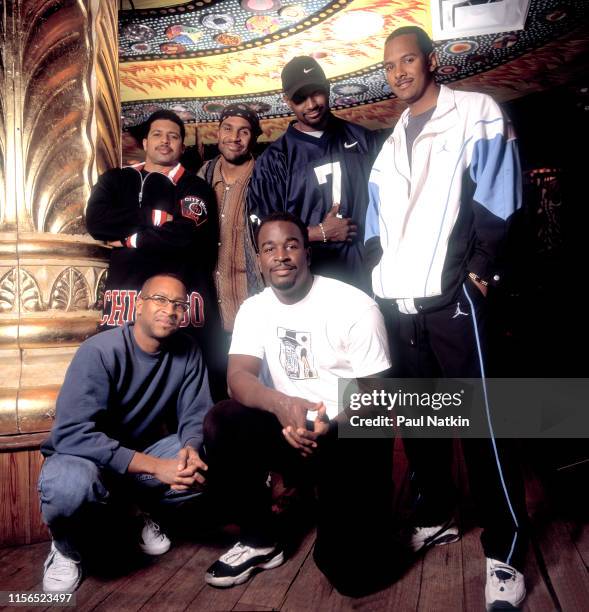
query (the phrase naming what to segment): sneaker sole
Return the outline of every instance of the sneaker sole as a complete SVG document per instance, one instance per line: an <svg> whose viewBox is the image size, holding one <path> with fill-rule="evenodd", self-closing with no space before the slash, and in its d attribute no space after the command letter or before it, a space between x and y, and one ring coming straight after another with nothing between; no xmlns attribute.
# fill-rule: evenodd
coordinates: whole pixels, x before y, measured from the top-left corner
<svg viewBox="0 0 589 612"><path fill-rule="evenodd" d="M42 589L44 593L72 593L77 590L83 577L81 570L76 581L69 589L53 589L49 588L43 583Z"/></svg>
<svg viewBox="0 0 589 612"><path fill-rule="evenodd" d="M413 553L418 553L429 549L434 546L441 546L453 543L459 541L461 537L460 532L455 533L448 533L438 536L433 536L429 539L425 541L417 548L410 547Z"/></svg>
<svg viewBox="0 0 589 612"><path fill-rule="evenodd" d="M139 547L142 552L150 556L158 556L164 554L170 550L171 546L171 541L165 547L154 549L146 547L145 545L139 544Z"/></svg>
<svg viewBox="0 0 589 612"><path fill-rule="evenodd" d="M284 555L282 551L273 558L266 562L251 566L239 575L226 577L215 577L205 573L205 582L212 586L224 588L235 586L243 583L248 580L255 569L262 569L260 570L272 569L281 565L284 563Z"/></svg>
<svg viewBox="0 0 589 612"><path fill-rule="evenodd" d="M447 534L435 540L431 543L425 546L440 546L449 544L454 543L460 540L460 534Z"/></svg>
<svg viewBox="0 0 589 612"><path fill-rule="evenodd" d="M525 597L524 595L519 601L514 604L510 604L509 602L499 600L494 602L491 604L487 604L486 607L487 612L502 611L517 611L521 609L520 604L524 601Z"/></svg>

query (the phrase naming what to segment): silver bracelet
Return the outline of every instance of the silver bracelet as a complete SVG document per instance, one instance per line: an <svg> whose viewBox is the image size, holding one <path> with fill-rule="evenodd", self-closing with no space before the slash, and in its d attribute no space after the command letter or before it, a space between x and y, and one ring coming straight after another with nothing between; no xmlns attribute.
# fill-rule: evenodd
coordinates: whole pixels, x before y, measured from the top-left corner
<svg viewBox="0 0 589 612"><path fill-rule="evenodd" d="M323 225L320 221L319 225L323 238L323 242L326 243L327 241L327 237L323 227Z"/></svg>

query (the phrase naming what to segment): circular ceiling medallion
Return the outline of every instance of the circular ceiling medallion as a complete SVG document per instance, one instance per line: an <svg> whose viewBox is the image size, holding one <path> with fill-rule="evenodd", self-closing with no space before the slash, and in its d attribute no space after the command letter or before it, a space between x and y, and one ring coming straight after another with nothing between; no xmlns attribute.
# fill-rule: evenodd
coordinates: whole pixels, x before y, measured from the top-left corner
<svg viewBox="0 0 589 612"><path fill-rule="evenodd" d="M253 101L254 102L249 102L248 104L256 113L261 114L266 113L271 110L271 106L268 104L263 102Z"/></svg>
<svg viewBox="0 0 589 612"><path fill-rule="evenodd" d="M177 104L171 107L172 112L173 111L184 121L193 121L196 117L195 113L185 104Z"/></svg>
<svg viewBox="0 0 589 612"><path fill-rule="evenodd" d="M167 38L177 43L191 45L197 43L202 38L203 34L197 27L191 26L187 26L180 24L175 24L170 26L164 31Z"/></svg>
<svg viewBox="0 0 589 612"><path fill-rule="evenodd" d="M174 55L184 53L186 49L185 45L178 43L173 42L171 43L164 43L160 45L160 51L165 54L170 55Z"/></svg>
<svg viewBox="0 0 589 612"><path fill-rule="evenodd" d="M214 39L218 44L225 46L236 46L242 43L242 39L240 36L232 34L226 33L222 33L215 36Z"/></svg>
<svg viewBox="0 0 589 612"><path fill-rule="evenodd" d="M281 0L241 0L241 7L245 10L250 12L259 13L263 13L276 10L280 8L281 4Z"/></svg>
<svg viewBox="0 0 589 612"><path fill-rule="evenodd" d="M274 32L279 29L280 23L277 18L265 15L254 15L246 20L245 24L247 29L252 32L263 35L266 35Z"/></svg>
<svg viewBox="0 0 589 612"><path fill-rule="evenodd" d="M218 102L208 102L202 105L202 107L205 112L213 114L220 114L226 106Z"/></svg>
<svg viewBox="0 0 589 612"><path fill-rule="evenodd" d="M299 4L294 4L292 5L285 6L278 11L279 16L283 19L291 21L302 19L306 16L306 12L303 6Z"/></svg>
<svg viewBox="0 0 589 612"><path fill-rule="evenodd" d="M129 24L123 31L123 36L132 41L140 42L144 42L152 39L155 35L155 31L150 27L146 25L142 24Z"/></svg>
<svg viewBox="0 0 589 612"><path fill-rule="evenodd" d="M178 36L180 36L183 32L183 26L180 24L173 24L175 25L168 26L165 31L165 34L167 38L171 40Z"/></svg>
<svg viewBox="0 0 589 612"><path fill-rule="evenodd" d="M220 13L218 14L209 14L203 17L201 22L203 26L211 29L224 31L230 29L234 26L235 22L233 15Z"/></svg>
<svg viewBox="0 0 589 612"><path fill-rule="evenodd" d="M368 87L366 85L359 83L345 83L347 84L336 85L332 88L334 93L337 95L343 96L360 95L368 91Z"/></svg>
<svg viewBox="0 0 589 612"><path fill-rule="evenodd" d="M481 65L487 63L488 60L487 60L486 56L479 54L473 54L468 56L467 61L472 64L476 64Z"/></svg>
<svg viewBox="0 0 589 612"><path fill-rule="evenodd" d="M151 46L147 43L143 42L139 43L136 43L131 46L131 50L132 50L139 53L146 53L150 50Z"/></svg>
<svg viewBox="0 0 589 612"><path fill-rule="evenodd" d="M340 97L335 99L334 102L336 106L350 106L359 102L357 98L349 96L343 96L345 97Z"/></svg>
<svg viewBox="0 0 589 612"><path fill-rule="evenodd" d="M564 9L559 8L544 14L545 19L550 22L554 22L559 21L567 17L567 13Z"/></svg>
<svg viewBox="0 0 589 612"><path fill-rule="evenodd" d="M455 73L458 71L458 67L454 65L443 65L445 66L440 66L437 71L439 74L446 75L450 75Z"/></svg>
<svg viewBox="0 0 589 612"><path fill-rule="evenodd" d="M510 47L514 45L518 40L518 35L513 33L499 36L492 41L491 46L496 49L505 49Z"/></svg>
<svg viewBox="0 0 589 612"><path fill-rule="evenodd" d="M477 42L473 40L463 40L459 41L453 42L447 44L443 47L443 51L450 54L455 55L461 55L465 54L472 53L477 50L479 46Z"/></svg>

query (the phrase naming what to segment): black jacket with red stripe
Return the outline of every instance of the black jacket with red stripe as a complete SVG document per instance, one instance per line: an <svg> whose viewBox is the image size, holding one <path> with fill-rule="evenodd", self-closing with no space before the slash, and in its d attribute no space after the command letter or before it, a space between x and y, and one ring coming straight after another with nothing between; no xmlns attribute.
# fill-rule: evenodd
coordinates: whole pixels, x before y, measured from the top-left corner
<svg viewBox="0 0 589 612"><path fill-rule="evenodd" d="M86 213L86 224L89 232L95 239L107 241L120 241L126 246L112 249L105 290L101 329L108 329L134 320L135 301L144 281L155 273L172 272L182 277L187 287L190 309L185 315L182 326L195 333L206 355L212 347L208 346L215 335L210 333L218 324L218 312L212 275L216 262L218 235L218 218L214 193L205 181L188 172L179 164L168 173L148 172L140 165L110 170L102 175L92 190Z"/></svg>

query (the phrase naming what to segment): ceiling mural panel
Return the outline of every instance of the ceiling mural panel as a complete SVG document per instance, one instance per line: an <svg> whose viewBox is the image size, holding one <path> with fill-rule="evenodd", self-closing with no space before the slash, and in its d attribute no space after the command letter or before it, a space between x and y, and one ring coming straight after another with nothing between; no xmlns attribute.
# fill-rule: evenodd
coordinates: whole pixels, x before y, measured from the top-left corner
<svg viewBox="0 0 589 612"><path fill-rule="evenodd" d="M138 101L157 98L199 98L217 96L248 95L254 93L278 92L280 88L280 73L283 65L296 55L311 55L320 61L328 77L334 79L375 66L382 60L382 47L386 32L395 28L400 22L421 25L427 21L426 4L420 1L370 0L355 0L333 16L318 23L314 27L285 38L238 51L198 58L166 59L121 63L120 68L122 94L124 101ZM358 21L364 26L358 29ZM364 25L369 20L373 25Z"/></svg>
<svg viewBox="0 0 589 612"><path fill-rule="evenodd" d="M121 91L123 123L126 128L142 123L149 114L160 107L174 110L187 122L198 123L198 132L203 142L215 141L214 125L225 104L239 100L251 104L261 116L265 139L275 139L290 113L281 96L280 70L287 61L297 55L311 55L320 62L332 84L330 103L339 114L373 128L392 125L401 110L388 99L394 98L386 82L381 65L384 39L389 32L402 25L416 24L431 32L429 2L420 0L343 0L332 2L317 0L225 0L179 3L135 0L135 10L122 10L119 14ZM587 0L531 0L525 30L439 41L436 46L440 66L438 72L438 81L488 92L503 101L541 87L549 81L544 74L547 65L557 64L560 72L552 80L564 80L582 57L586 61L589 46L586 27L589 8ZM532 83L529 74L538 78Z"/></svg>
<svg viewBox="0 0 589 612"><path fill-rule="evenodd" d="M331 1L319 0L301 0L295 3L284 3L279 0L225 0L207 4L202 8L196 7L192 10L171 9L122 12L120 22L120 58L122 62L137 60L162 59L171 56L185 58L212 55L220 50L234 52L250 48L258 42L263 43L265 38L272 34L271 40L286 37L314 26L348 5L348 0Z"/></svg>

